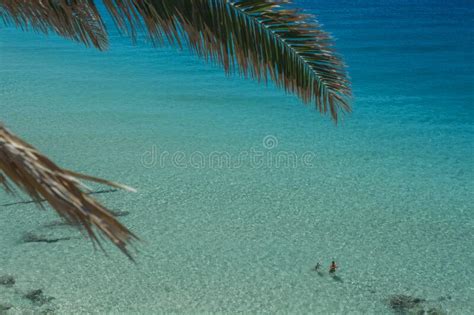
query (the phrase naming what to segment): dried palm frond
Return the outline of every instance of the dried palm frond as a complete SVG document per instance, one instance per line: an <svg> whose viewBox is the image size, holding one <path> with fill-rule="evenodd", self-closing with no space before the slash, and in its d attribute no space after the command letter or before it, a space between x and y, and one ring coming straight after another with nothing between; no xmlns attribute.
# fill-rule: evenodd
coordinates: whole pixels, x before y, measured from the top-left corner
<svg viewBox="0 0 474 315"><path fill-rule="evenodd" d="M106 237L110 240L124 253L131 259L127 246L136 236L119 222L114 217L108 209L92 198L86 188L78 180L83 179L100 183L125 190L134 191L132 188L105 180L77 173L61 168L33 147L13 134L4 126L0 124L0 183L9 192L14 192L7 178L30 196L41 207L41 201L46 200L64 220L72 225L85 230L90 238L100 246L99 240L93 228L96 228Z"/></svg>

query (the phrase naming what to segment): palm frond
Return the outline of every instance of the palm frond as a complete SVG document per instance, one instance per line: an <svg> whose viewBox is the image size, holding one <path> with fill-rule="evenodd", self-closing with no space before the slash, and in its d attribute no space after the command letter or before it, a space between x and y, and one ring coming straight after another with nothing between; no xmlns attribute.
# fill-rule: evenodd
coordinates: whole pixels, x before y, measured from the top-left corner
<svg viewBox="0 0 474 315"><path fill-rule="evenodd" d="M133 37L136 29L145 28L153 42L161 43L166 39L170 42L180 45L187 44L201 57L221 64L227 72L239 71L243 75L266 81L269 77L280 87L299 96L306 103L314 102L317 108L324 113L330 113L336 123L340 112L347 112L351 110L349 103L351 92L350 85L343 62L333 49L331 37L323 31L313 16L289 6L290 1L271 0L148 0L144 1L128 0L104 0L118 27Z"/></svg>
<svg viewBox="0 0 474 315"><path fill-rule="evenodd" d="M102 0L105 6L115 22L117 28L135 39L138 30L145 29L154 43L163 43L165 39L180 46L186 44L201 57L221 64L228 73L238 71L243 75L266 81L270 78L280 87L299 96L306 103L313 102L322 113L329 113L336 122L340 112L347 112L351 110L349 103L351 93L350 84L341 58L335 53L330 36L322 30L314 17L290 6L290 1L282 0ZM16 25L27 28L29 24L34 28L45 32L50 28L61 35L104 49L107 43L104 25L93 0L66 0L44 1L22 0L0 0L0 13L5 21L13 21Z"/></svg>
<svg viewBox="0 0 474 315"><path fill-rule="evenodd" d="M0 0L0 19L7 25L13 24L15 26L26 30L31 29L48 34L50 32L54 32L64 37L83 43L87 46L93 46L101 50L107 49L108 43L107 34L101 17L93 1L87 0Z"/></svg>
<svg viewBox="0 0 474 315"><path fill-rule="evenodd" d="M110 240L124 253L131 259L127 246L136 236L116 219L109 210L95 200L78 180L83 179L108 185L117 188L134 191L132 188L106 180L86 175L80 174L61 168L33 147L13 134L4 126L0 124L0 183L7 192L13 193L12 185L7 178L18 187L25 192L41 207L41 201L47 201L62 218L72 225L85 230L91 239L100 246L99 240L93 228L97 228L104 236Z"/></svg>

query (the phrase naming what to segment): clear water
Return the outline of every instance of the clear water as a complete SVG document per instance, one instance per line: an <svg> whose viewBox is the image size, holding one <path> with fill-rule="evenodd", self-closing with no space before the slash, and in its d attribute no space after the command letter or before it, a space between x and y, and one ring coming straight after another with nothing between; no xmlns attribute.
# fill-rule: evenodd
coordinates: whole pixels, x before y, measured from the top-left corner
<svg viewBox="0 0 474 315"><path fill-rule="evenodd" d="M155 49L146 45L132 46L126 39L113 35L111 49L104 54L61 39L5 28L0 30L0 120L62 165L72 169L125 183L138 189L138 193L115 192L96 196L112 209L131 212L121 220L141 237L135 266L107 243L108 257L97 251L77 231L62 227L48 228L44 225L58 219L51 210L41 211L30 204L0 206L0 275L15 275L17 282L13 288L0 287L0 303L13 304L12 313L49 310L59 313L249 312L318 313L391 313L386 300L396 293L428 299L424 307L440 307L451 314L474 313L474 271L473 154L474 88L473 27L474 7L470 1L307 1L296 2L316 15L337 40L337 46L350 67L355 96L354 111L337 127L297 100L272 87L234 77L226 77L220 68L206 64L187 52L168 47ZM71 240L49 244L20 242L23 235L30 232L53 237L71 236ZM326 269L332 257L338 261L340 282L310 270L319 260ZM40 289L54 300L40 307L21 297L27 290ZM200 161L214 152L228 152L233 163L229 168ZM156 161L165 152L182 155L185 162ZM263 165L241 154L260 151L264 156ZM12 197L0 192L1 204L27 199L23 196ZM282 153L298 157L296 164L287 159L275 165ZM301 157L310 155L310 163L301 163Z"/></svg>

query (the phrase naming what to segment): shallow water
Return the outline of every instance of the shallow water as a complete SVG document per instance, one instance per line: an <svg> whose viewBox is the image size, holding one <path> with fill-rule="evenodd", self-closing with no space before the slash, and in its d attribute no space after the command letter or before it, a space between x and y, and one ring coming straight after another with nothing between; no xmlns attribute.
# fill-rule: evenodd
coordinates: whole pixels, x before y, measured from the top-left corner
<svg viewBox="0 0 474 315"><path fill-rule="evenodd" d="M385 301L393 294L405 294L427 299L424 308L440 307L452 314L474 313L472 264L474 260L473 161L473 5L466 1L455 1L448 5L435 1L362 2L358 1L297 1L317 17L337 39L337 46L348 64L355 93L354 111L337 127L294 98L274 88L236 77L226 77L218 67L206 64L187 52L168 47L155 49L143 44L134 47L125 39L114 35L110 51L101 54L53 36L47 37L6 28L0 32L0 96L1 118L10 128L68 168L122 182L137 188L139 193L115 192L96 196L112 209L131 212L120 219L144 240L137 244L136 265L127 261L115 248L106 244L108 256L97 250L77 232L64 227L44 227L57 219L52 211L40 211L30 204L0 206L0 273L16 276L14 288L0 287L0 303L13 304L13 313L50 309L60 313L198 312L391 313ZM310 270L320 260L326 268L334 257L338 263L340 282ZM27 232L73 239L49 244L20 242ZM21 297L27 291L40 288L54 300L40 307ZM27 199L23 196L12 197L0 192L1 205ZM214 160L210 158L223 153L230 158Z"/></svg>

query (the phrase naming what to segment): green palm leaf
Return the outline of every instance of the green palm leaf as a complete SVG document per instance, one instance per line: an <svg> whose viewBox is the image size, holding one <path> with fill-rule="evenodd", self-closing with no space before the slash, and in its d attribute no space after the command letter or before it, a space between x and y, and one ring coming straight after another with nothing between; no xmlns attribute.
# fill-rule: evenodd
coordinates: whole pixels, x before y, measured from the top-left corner
<svg viewBox="0 0 474 315"><path fill-rule="evenodd" d="M91 1L81 0L46 0L41 1L37 0L0 0L0 19L7 25L13 24L15 26L26 30L31 29L48 34L50 32L54 32L64 37L81 42L88 46L93 46L101 50L106 49L108 42L104 24L96 8Z"/></svg>
<svg viewBox="0 0 474 315"><path fill-rule="evenodd" d="M165 39L180 46L186 44L200 56L222 65L227 72L237 71L246 76L250 76L259 80L271 79L280 87L299 96L306 103L313 102L322 113L329 113L336 122L340 112L349 112L350 85L342 61L333 50L331 38L320 27L312 16L290 7L290 1L276 0L271 1L255 0L102 0L105 6L115 22L118 29L135 39L138 30L145 29L154 43L163 43ZM63 36L95 46L100 49L107 48L106 31L101 17L94 1L90 0L60 1L0 0L0 13L5 21L13 21L17 25L24 27L30 25L36 29L45 32L52 30Z"/></svg>
<svg viewBox="0 0 474 315"><path fill-rule="evenodd" d="M312 15L305 14L297 9L289 8L289 1L266 1L244 0L231 1L219 0L150 0L148 1L120 1L114 6L112 1L104 1L115 20L118 28L134 36L135 30L145 26L151 39L161 44L164 38L179 45L186 43L199 55L209 60L222 64L227 72L238 71L245 76L250 76L259 80L266 80L270 78L280 87L299 96L305 103L314 102L319 110L324 113L329 112L334 120L338 120L338 112L350 112L349 99L351 92L343 61L333 51L331 38L320 27Z"/></svg>

